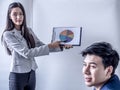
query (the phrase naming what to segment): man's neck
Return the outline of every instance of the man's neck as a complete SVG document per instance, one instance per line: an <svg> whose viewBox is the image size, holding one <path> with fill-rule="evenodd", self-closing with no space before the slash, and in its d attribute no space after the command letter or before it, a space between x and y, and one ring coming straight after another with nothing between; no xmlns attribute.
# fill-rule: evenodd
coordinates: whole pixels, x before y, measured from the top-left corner
<svg viewBox="0 0 120 90"><path fill-rule="evenodd" d="M95 90L101 90L101 89L103 86L111 77L109 77L106 81L100 84L95 86Z"/></svg>
<svg viewBox="0 0 120 90"><path fill-rule="evenodd" d="M101 90L101 89L104 84L102 84L98 86L95 86L95 90Z"/></svg>

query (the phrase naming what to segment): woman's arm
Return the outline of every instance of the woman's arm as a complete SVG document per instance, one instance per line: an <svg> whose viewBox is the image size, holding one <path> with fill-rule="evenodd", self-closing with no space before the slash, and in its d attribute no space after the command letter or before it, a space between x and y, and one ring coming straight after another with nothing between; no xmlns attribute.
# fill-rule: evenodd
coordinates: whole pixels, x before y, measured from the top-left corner
<svg viewBox="0 0 120 90"><path fill-rule="evenodd" d="M8 31L6 31L5 33L4 31L3 37L5 41L6 42L8 47L12 49L21 55L26 58L33 57L41 56L44 55L48 55L49 53L49 49L48 45L44 45L37 47L29 49L27 46L26 44L25 46L25 43L19 41L14 35L14 34Z"/></svg>
<svg viewBox="0 0 120 90"><path fill-rule="evenodd" d="M62 47L61 48L59 47L60 43L58 40L57 42L55 42L48 44L49 50L49 52L57 52L63 50L61 49ZM35 42L35 44L38 48L38 46L45 45L44 43L40 41L36 35L34 33L30 27L29 30L32 35L33 35Z"/></svg>

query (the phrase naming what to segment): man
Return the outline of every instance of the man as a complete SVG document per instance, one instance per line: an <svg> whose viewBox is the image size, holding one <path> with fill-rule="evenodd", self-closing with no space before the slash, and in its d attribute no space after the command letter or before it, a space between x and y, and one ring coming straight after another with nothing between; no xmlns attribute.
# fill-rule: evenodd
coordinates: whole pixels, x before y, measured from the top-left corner
<svg viewBox="0 0 120 90"><path fill-rule="evenodd" d="M115 71L118 65L119 61L119 57L118 53L114 50L110 44L106 42L97 42L99 43L95 43L88 47L84 50L82 52L82 56L84 57L83 68L83 73L85 81L85 84L90 87L93 86L94 86L94 90L120 90L120 81L118 77L115 73Z"/></svg>

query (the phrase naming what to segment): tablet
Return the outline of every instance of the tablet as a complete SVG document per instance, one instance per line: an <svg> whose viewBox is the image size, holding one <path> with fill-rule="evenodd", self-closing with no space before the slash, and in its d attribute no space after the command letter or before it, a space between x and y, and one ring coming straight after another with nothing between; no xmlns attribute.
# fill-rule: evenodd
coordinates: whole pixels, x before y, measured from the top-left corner
<svg viewBox="0 0 120 90"><path fill-rule="evenodd" d="M61 41L61 45L68 44L75 46L80 46L81 44L82 29L82 28L83 27L53 27L52 41L51 39L52 42L59 41Z"/></svg>

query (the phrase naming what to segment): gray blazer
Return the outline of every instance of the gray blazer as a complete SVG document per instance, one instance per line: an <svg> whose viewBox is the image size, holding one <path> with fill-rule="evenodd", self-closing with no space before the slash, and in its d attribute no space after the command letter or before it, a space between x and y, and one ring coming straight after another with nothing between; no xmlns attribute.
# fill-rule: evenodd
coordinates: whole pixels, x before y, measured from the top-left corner
<svg viewBox="0 0 120 90"><path fill-rule="evenodd" d="M7 31L3 33L3 37L4 41L5 42L7 46L10 50L12 54L12 59L10 71L12 72L21 73L25 73L30 71L32 70L30 69L35 70L37 69L37 65L35 61L34 57L45 55L49 55L49 52L60 51L60 48L54 49L50 49L49 50L48 45L46 45L38 39L36 35L35 35L31 29L29 29L30 32L33 36L35 40L35 43L36 47L34 48L29 49L27 44L26 41L21 34L21 31L19 31L15 29L11 31Z"/></svg>

